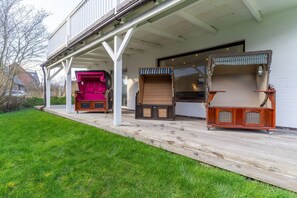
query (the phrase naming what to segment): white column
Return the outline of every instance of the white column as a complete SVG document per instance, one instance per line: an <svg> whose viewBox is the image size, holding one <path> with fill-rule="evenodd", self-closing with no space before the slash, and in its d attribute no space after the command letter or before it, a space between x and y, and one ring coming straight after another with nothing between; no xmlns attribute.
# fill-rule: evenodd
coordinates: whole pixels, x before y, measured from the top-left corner
<svg viewBox="0 0 297 198"><path fill-rule="evenodd" d="M117 126L121 125L122 118L122 114L121 110L122 106L122 56L124 51L127 46L130 39L131 39L134 28L130 28L127 32L123 40L118 36L114 36L114 49L111 48L109 44L105 41L102 43L104 47L112 59L114 63L114 94L113 99L114 119L113 123L116 127Z"/></svg>
<svg viewBox="0 0 297 198"><path fill-rule="evenodd" d="M46 80L46 108L50 108L51 103L50 99L51 101L51 90L50 92L51 86L51 82L50 73L50 69L48 69L46 73L47 73L46 78L45 76Z"/></svg>
<svg viewBox="0 0 297 198"><path fill-rule="evenodd" d="M66 60L66 62L62 62L63 67L65 72L66 90L66 113L71 113L72 111L72 89L71 76L71 72L72 62L73 58L68 59L70 60Z"/></svg>
<svg viewBox="0 0 297 198"><path fill-rule="evenodd" d="M70 113L72 112L71 107L72 109L72 95L71 91L72 93L71 86L71 73L67 74L66 75L66 113Z"/></svg>
<svg viewBox="0 0 297 198"><path fill-rule="evenodd" d="M72 65L69 65L69 61L67 59L66 62L66 66L67 68L65 74L66 72L66 78L65 76L66 80L66 113L71 113L72 111L72 91L71 87L72 89L71 76L71 68L68 68Z"/></svg>
<svg viewBox="0 0 297 198"><path fill-rule="evenodd" d="M117 126L121 125L122 115L122 110L121 112L122 106L122 55L120 55L117 60L114 60L114 103L114 125ZM117 54L119 48L120 48L122 41L122 40L119 36L115 36L114 39L114 50Z"/></svg>

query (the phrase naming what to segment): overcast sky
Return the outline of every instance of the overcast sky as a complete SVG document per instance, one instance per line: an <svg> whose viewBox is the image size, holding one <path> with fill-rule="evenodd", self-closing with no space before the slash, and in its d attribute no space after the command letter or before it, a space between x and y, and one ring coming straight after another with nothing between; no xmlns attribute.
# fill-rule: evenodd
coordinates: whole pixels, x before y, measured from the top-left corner
<svg viewBox="0 0 297 198"><path fill-rule="evenodd" d="M34 7L39 9L42 8L49 12L51 15L46 19L44 23L48 27L48 31L50 32L54 31L57 26L66 18L75 7L79 4L81 0L24 0L24 3L27 4L33 5Z"/></svg>
<svg viewBox="0 0 297 198"><path fill-rule="evenodd" d="M37 9L44 9L52 15L48 16L44 22L44 23L47 27L50 33L54 31L58 26L82 0L23 0L23 3L27 5L32 5ZM23 67L29 71L33 70L38 72L41 80L42 75L41 74L41 69L39 65L34 63L33 64L29 64ZM60 72L60 76L61 76L63 72ZM54 78L59 80L59 78L58 77Z"/></svg>

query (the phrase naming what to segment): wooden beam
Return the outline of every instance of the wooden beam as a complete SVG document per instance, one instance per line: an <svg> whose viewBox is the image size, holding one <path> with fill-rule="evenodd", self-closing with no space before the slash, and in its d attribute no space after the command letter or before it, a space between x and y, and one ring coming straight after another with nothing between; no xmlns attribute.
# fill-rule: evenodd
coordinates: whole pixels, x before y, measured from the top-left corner
<svg viewBox="0 0 297 198"><path fill-rule="evenodd" d="M114 106L113 104L114 118L113 123L116 127L117 126L121 125L122 121L122 114L121 110L122 106L122 76L123 58L123 54L126 49L129 42L131 38L133 33L134 27L128 29L126 34L125 35L123 41L119 35L114 36L114 38L113 45L114 43L114 48L112 49L110 45L105 41L102 42L103 46L113 61L114 65L114 95L113 100Z"/></svg>
<svg viewBox="0 0 297 198"><path fill-rule="evenodd" d="M118 36L115 36L114 39L114 59L113 57L114 65L114 81L113 85L114 93L113 102L114 102L113 106L114 118L113 122L114 126L120 126L122 123L122 76L122 57L121 52L119 57L117 57L120 47L127 44L124 44L122 39ZM125 48L122 49L125 50Z"/></svg>
<svg viewBox="0 0 297 198"><path fill-rule="evenodd" d="M258 22L262 22L263 21L263 17L260 11L256 5L254 1L255 0L242 0L245 5L249 10L254 17Z"/></svg>
<svg viewBox="0 0 297 198"><path fill-rule="evenodd" d="M96 59L100 58L98 59L103 58L111 58L107 55L105 55L94 53L88 53L84 54L80 56L79 55L79 59L81 57L88 58L92 58Z"/></svg>
<svg viewBox="0 0 297 198"><path fill-rule="evenodd" d="M109 54L107 54L105 49L102 44L100 47L96 47L96 48L82 55L84 55L88 54L89 55L93 55L102 57L106 57L110 58ZM107 42L111 45L112 42Z"/></svg>
<svg viewBox="0 0 297 198"><path fill-rule="evenodd" d="M141 28L141 29L147 32L149 32L163 37L178 41L185 41L186 39L180 36L175 35L171 33L161 30L151 26L146 25L142 27Z"/></svg>
<svg viewBox="0 0 297 198"><path fill-rule="evenodd" d="M115 58L115 54L113 50L109 44L105 41L103 42L102 43L102 44L107 52L113 61Z"/></svg>
<svg viewBox="0 0 297 198"><path fill-rule="evenodd" d="M80 65L84 67L90 65L99 65L97 64L101 62L95 62L87 61L83 61L79 60L81 61L74 61L73 64L78 65ZM105 61L100 61L103 62Z"/></svg>
<svg viewBox="0 0 297 198"><path fill-rule="evenodd" d="M47 69L46 72L46 77L47 75L46 82L46 108L50 108L51 104L51 90L50 92L51 86L51 80L50 76L51 72L51 69Z"/></svg>
<svg viewBox="0 0 297 198"><path fill-rule="evenodd" d="M71 69L73 58L72 56L70 59L66 60L67 70L67 74L71 73Z"/></svg>
<svg viewBox="0 0 297 198"><path fill-rule="evenodd" d="M54 67L69 58L74 56L78 56L87 52L95 48L99 45L104 41L106 41L117 35L121 34L129 29L138 25L159 14L184 2L186 0L169 0L171 1L166 1L155 8L148 11L142 14L121 26L113 30L99 38L87 44L87 45L68 55L59 60L58 60L51 64L46 67L50 68Z"/></svg>
<svg viewBox="0 0 297 198"><path fill-rule="evenodd" d="M78 57L74 59L77 61L89 61L93 62L91 61L98 62L103 61L107 61L109 60L99 58L95 58L83 57Z"/></svg>
<svg viewBox="0 0 297 198"><path fill-rule="evenodd" d="M69 58L71 59L67 59L63 66L65 66L65 71L66 77L65 75L66 83L66 113L68 114L72 112L72 92L71 75L71 69L73 61L73 57Z"/></svg>
<svg viewBox="0 0 297 198"><path fill-rule="evenodd" d="M184 20L198 27L208 31L212 33L217 33L217 29L211 26L197 18L189 14L184 11L181 11L176 14Z"/></svg>
<svg viewBox="0 0 297 198"><path fill-rule="evenodd" d="M123 40L120 45L118 50L117 51L115 55L115 59L118 60L123 54L123 53L127 46L132 36L134 29L134 27L133 27L129 29L125 35Z"/></svg>
<svg viewBox="0 0 297 198"><path fill-rule="evenodd" d="M81 56L89 55L96 56L102 57L100 58L105 58L110 59L110 56L108 55L101 54L95 53L98 51L94 51L94 53L87 53ZM128 56L130 55L124 53L123 55ZM102 53L101 51L100 53Z"/></svg>
<svg viewBox="0 0 297 198"><path fill-rule="evenodd" d="M130 43L133 43L139 45L143 45L154 48L159 48L160 50L163 46L160 44L148 41L137 39L132 39L131 38Z"/></svg>
<svg viewBox="0 0 297 198"><path fill-rule="evenodd" d="M129 47L125 47L127 48L123 51L126 52L122 55L129 56L131 54L144 54L144 50L140 49L133 48ZM110 46L111 45L113 44L114 46L114 41L112 41L103 45L106 45L106 44ZM112 50L113 50L111 47L109 48ZM109 46L105 46L107 47Z"/></svg>
<svg viewBox="0 0 297 198"><path fill-rule="evenodd" d="M49 78L49 80L51 80L59 73L60 73L61 70L63 70L63 66L59 68L55 73L50 76L48 76Z"/></svg>
<svg viewBox="0 0 297 198"><path fill-rule="evenodd" d="M134 53L139 54L144 54L144 50L140 49L131 48L127 48L125 51L128 53L132 54L136 54Z"/></svg>
<svg viewBox="0 0 297 198"><path fill-rule="evenodd" d="M91 67L96 67L97 69L99 65L98 64L94 65L94 64L83 65L79 63L75 63L74 61L72 68L79 69L87 69Z"/></svg>
<svg viewBox="0 0 297 198"><path fill-rule="evenodd" d="M164 2L164 0L155 0L155 3L153 4L158 5Z"/></svg>

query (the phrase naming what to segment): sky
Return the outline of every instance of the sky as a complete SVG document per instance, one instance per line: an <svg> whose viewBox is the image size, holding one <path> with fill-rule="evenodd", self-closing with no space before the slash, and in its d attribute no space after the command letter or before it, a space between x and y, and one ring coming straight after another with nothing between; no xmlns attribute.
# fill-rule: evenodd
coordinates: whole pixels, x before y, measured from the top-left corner
<svg viewBox="0 0 297 198"><path fill-rule="evenodd" d="M36 9L43 9L50 13L50 16L47 17L44 22L47 28L49 33L52 33L62 22L74 9L82 0L23 0L24 5L30 5L34 6ZM43 75L42 74L39 64L28 64L27 66L23 67L29 71L37 71L40 78L41 79ZM59 72L61 73L53 80L60 81L60 79L63 74L63 72Z"/></svg>
<svg viewBox="0 0 297 198"><path fill-rule="evenodd" d="M44 9L50 13L51 14L44 22L44 23L47 27L50 33L54 31L58 26L70 13L81 1L82 0L23 0L23 3L28 5L32 5L37 9Z"/></svg>

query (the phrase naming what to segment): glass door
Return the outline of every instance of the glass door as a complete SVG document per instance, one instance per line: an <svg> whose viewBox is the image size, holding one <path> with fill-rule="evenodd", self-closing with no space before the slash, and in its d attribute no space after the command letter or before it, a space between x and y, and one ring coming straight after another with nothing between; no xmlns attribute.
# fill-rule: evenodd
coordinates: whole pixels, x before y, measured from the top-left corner
<svg viewBox="0 0 297 198"><path fill-rule="evenodd" d="M123 72L122 79L122 105L123 107L127 107L127 89L128 77L126 71L124 74Z"/></svg>

